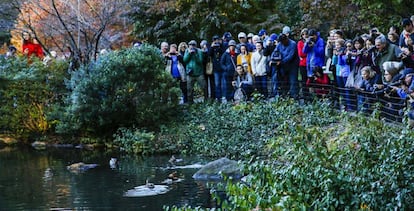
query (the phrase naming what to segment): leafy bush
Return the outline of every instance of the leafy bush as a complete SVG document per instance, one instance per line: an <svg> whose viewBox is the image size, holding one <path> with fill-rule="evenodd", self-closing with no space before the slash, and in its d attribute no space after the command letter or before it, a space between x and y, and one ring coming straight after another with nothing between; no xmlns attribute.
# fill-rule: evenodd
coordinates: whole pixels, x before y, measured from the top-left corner
<svg viewBox="0 0 414 211"><path fill-rule="evenodd" d="M33 58L29 63L25 57L19 57L11 59L4 59L0 61L0 78L1 82L0 97L1 102L0 109L0 114L2 117L0 120L0 127L3 133L8 133L24 140L31 138L35 138L46 134L52 132L56 121L52 114L62 102L62 96L66 93L66 89L64 85L64 80L67 75L67 71L68 63L64 61L53 61L50 65L46 66L40 61Z"/></svg>
<svg viewBox="0 0 414 211"><path fill-rule="evenodd" d="M135 126L141 128L156 129L160 123L167 121L172 116L177 113L178 96L179 90L169 73L164 70L163 58L161 57L158 49L152 46L144 45L139 49L135 48L125 49L107 54L102 56L96 61L87 66L82 67L73 73L68 85L72 92L68 98L66 104L65 117L59 126L59 132L80 134L83 136L90 136L111 137L118 128Z"/></svg>
<svg viewBox="0 0 414 211"><path fill-rule="evenodd" d="M222 206L223 210L347 210L365 210L394 209L409 210L413 209L414 200L412 192L414 188L414 162L412 140L414 140L414 132L400 125L388 124L374 118L344 113L338 113L326 102L307 105L299 105L294 101L282 99L274 103L241 104L236 106L219 104L205 105L196 105L190 108L187 114L180 123L174 123L176 127L165 127L160 135L164 139L168 139L183 153L208 155L214 157L226 156L241 160L245 167L246 181L238 183L230 180L225 186L228 200L223 202L221 197L214 197ZM165 209L180 210L203 210L199 209L171 207Z"/></svg>
<svg viewBox="0 0 414 211"><path fill-rule="evenodd" d="M262 209L269 208L275 209L352 210L381 210L410 210L414 208L413 186L414 178L414 159L412 155L414 134L407 129L385 124L379 121L360 117L342 116L343 118L340 122L319 127L307 124L291 126L292 132L273 138L270 142L271 159L254 161L246 164L245 172L250 175L245 183L228 183L226 189L230 201L224 209L237 210L250 210L257 207Z"/></svg>
<svg viewBox="0 0 414 211"><path fill-rule="evenodd" d="M155 137L154 133L150 132L142 131L138 129L132 129L120 128L116 134L114 136L114 144L118 145L119 146L121 151L124 151L136 154L148 154L153 153L156 148L152 148L155 147L153 143L155 138Z"/></svg>
<svg viewBox="0 0 414 211"><path fill-rule="evenodd" d="M234 106L230 104L204 104L191 106L184 117L176 121L163 127L158 137L166 140L172 144L180 153L201 154L204 156L217 157L225 156L236 159L250 158L252 156L268 156L268 151L267 142L270 138L281 136L290 131L290 125L299 125L298 121L306 121L310 124L321 125L328 124L337 120L335 112L327 104L317 105L322 108L315 109L315 106L300 106L295 100L281 100L275 103L270 103L260 102L249 104L241 104Z"/></svg>

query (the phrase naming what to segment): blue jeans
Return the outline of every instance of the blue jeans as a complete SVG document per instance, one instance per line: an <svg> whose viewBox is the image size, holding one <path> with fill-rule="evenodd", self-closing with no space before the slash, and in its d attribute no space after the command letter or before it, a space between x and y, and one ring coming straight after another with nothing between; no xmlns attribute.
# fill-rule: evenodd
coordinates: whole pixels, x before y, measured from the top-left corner
<svg viewBox="0 0 414 211"><path fill-rule="evenodd" d="M336 81L338 89L339 88L343 88L340 90L339 91L340 95L342 96L345 102L343 103L346 109L348 110L352 108L352 106L350 100L349 91L348 89L344 89L345 88L346 80L347 82L347 77L336 76Z"/></svg>
<svg viewBox="0 0 414 211"><path fill-rule="evenodd" d="M286 71L288 75L289 85L290 86L289 91L290 96L294 98L298 97L299 92L298 81L298 68L293 68Z"/></svg>
<svg viewBox="0 0 414 211"><path fill-rule="evenodd" d="M279 83L278 74L278 67L274 66L271 66L272 72L271 70L272 74L271 80L272 86L272 90L271 97L274 97L279 95L278 90Z"/></svg>
<svg viewBox="0 0 414 211"><path fill-rule="evenodd" d="M267 82L267 76L255 76L255 86L259 93L261 94L266 98L268 97Z"/></svg>
<svg viewBox="0 0 414 211"><path fill-rule="evenodd" d="M215 93L215 98L219 100L224 96L225 98L227 91L227 85L226 78L227 76L225 72L214 72Z"/></svg>

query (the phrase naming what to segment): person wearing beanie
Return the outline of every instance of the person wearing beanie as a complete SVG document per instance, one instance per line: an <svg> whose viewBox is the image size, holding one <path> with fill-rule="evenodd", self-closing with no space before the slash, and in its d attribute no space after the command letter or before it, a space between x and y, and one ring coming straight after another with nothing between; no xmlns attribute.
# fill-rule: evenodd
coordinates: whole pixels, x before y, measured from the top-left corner
<svg viewBox="0 0 414 211"><path fill-rule="evenodd" d="M203 67L203 54L202 50L197 48L197 43L195 40L191 40L188 44L189 44L189 48L185 52L183 60L186 66L187 80L187 88L188 100L189 104L194 103L194 86L196 82L204 92L204 100L207 96L205 92L205 81Z"/></svg>
<svg viewBox="0 0 414 211"><path fill-rule="evenodd" d="M249 52L252 52L254 49L253 45L249 43L247 39L247 35L243 32L240 32L238 35L239 43L236 47L236 51L240 53L240 47L243 43L246 46Z"/></svg>
<svg viewBox="0 0 414 211"><path fill-rule="evenodd" d="M212 43L209 52L209 56L211 60L213 68L214 82L214 97L216 101L221 101L222 95L222 93L226 91L226 89L224 89L225 81L225 76L220 64L221 56L223 55L224 51L222 46L222 42L221 38L217 35L214 35L212 39Z"/></svg>
<svg viewBox="0 0 414 211"><path fill-rule="evenodd" d="M226 98L224 99L226 100L222 99L222 103L223 102L231 101L233 99L232 92L232 84L231 84L235 75L237 60L238 53L236 51L236 43L233 39L228 42L228 48L223 54L220 60L221 67L224 73L224 80L222 85L223 87L222 98Z"/></svg>
<svg viewBox="0 0 414 211"><path fill-rule="evenodd" d="M202 53L203 51L203 71L206 84L205 85L205 89L206 89L204 93L206 94L205 98L208 99L208 98L213 99L214 99L214 94L215 90L214 85L214 74L211 74L207 72L207 67L210 68L212 68L212 61L210 57L210 53L209 53L211 49L210 48L207 40L203 40L200 42L200 46Z"/></svg>
<svg viewBox="0 0 414 211"><path fill-rule="evenodd" d="M276 47L275 51L278 51L281 55L281 60L277 62L279 69L280 77L278 76L279 81L281 78L284 82L282 88L285 87L290 90L286 90L292 98L297 98L299 93L298 80L298 76L299 58L297 50L297 46L296 42L292 40L285 34L281 34L278 38L279 43Z"/></svg>

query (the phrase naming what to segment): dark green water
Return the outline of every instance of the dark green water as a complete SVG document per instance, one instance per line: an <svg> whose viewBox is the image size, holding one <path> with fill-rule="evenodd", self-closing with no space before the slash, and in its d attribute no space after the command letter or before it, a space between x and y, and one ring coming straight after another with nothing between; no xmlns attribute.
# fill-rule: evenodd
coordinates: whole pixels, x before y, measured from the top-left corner
<svg viewBox="0 0 414 211"><path fill-rule="evenodd" d="M174 205L181 206L186 205L206 207L211 206L211 198L204 184L194 181L191 176L199 169L182 169L172 170L159 167L167 167L169 157L137 157L117 154L109 152L102 152L74 149L49 149L45 151L38 151L31 149L7 149L0 149L0 210L56 210L60 209L77 210L162 210L164 205L170 206ZM145 184L147 178L155 184L159 184L173 171L177 171L180 176L184 178L182 182L169 185L169 192L162 195L133 198L123 196L124 192L137 186ZM76 162L93 163L100 164L96 168L80 173L73 173L67 170L66 166ZM207 163L198 158L184 158L182 165L192 164L198 162ZM117 157L119 161L115 169L110 169L109 162L111 157Z"/></svg>

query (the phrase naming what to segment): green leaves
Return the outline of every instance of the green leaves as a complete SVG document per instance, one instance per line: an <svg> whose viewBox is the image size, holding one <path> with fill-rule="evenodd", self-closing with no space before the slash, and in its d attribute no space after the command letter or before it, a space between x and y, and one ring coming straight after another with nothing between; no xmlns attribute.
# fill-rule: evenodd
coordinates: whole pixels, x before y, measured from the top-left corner
<svg viewBox="0 0 414 211"><path fill-rule="evenodd" d="M178 102L179 91L178 86L169 74L165 71L163 58L161 57L157 48L148 45L144 45L139 49L135 48L125 49L102 56L95 62L81 68L73 74L69 83L68 83L73 90L67 101L66 116L61 125L61 132L68 133L74 133L79 132L88 134L92 136L111 137L119 127L129 127L133 126L156 130L160 123L167 121L173 116L177 114L176 109Z"/></svg>

